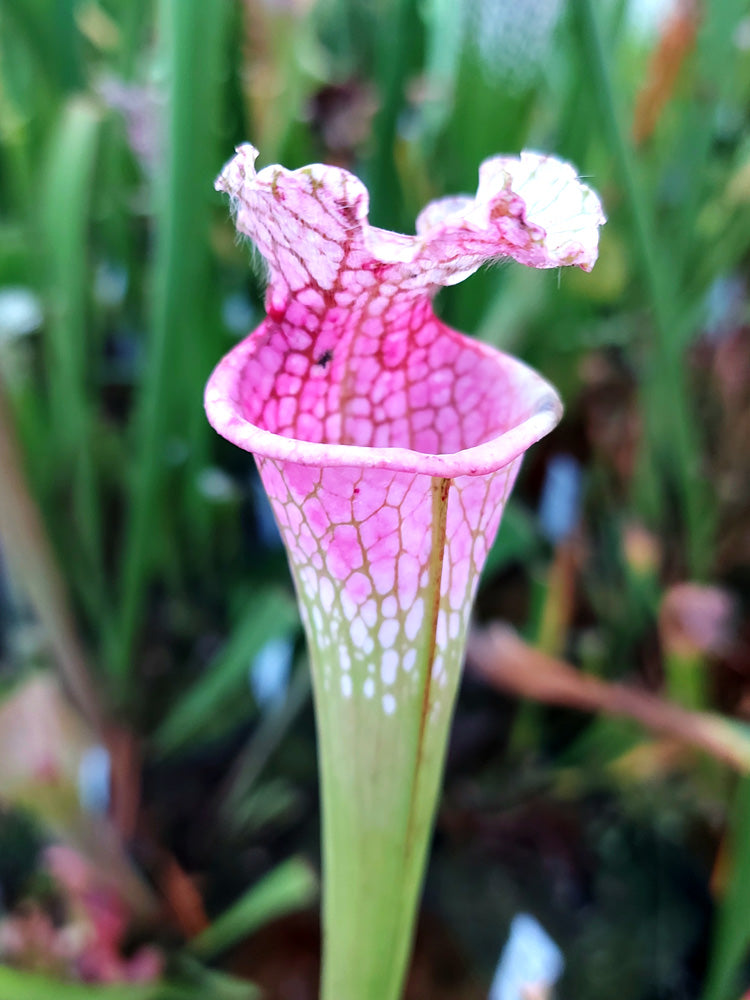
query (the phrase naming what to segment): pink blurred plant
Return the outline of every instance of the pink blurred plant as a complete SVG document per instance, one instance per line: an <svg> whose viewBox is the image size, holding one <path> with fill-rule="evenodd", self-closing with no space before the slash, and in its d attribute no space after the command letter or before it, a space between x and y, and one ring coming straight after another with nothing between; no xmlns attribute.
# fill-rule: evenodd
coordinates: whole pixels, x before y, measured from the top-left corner
<svg viewBox="0 0 750 1000"><path fill-rule="evenodd" d="M310 650L316 706L322 785L324 849L324 1000L393 1000L401 993L473 595L524 451L557 424L562 407L552 387L524 364L448 327L435 316L430 302L439 286L458 283L488 261L506 256L539 269L573 264L590 271L597 256L598 229L604 220L599 200L566 163L536 154L493 158L482 163L477 194L433 201L419 216L415 237L386 232L367 223L368 193L359 180L342 169L315 164L293 172L276 165L255 173L256 149L245 144L225 167L216 186L229 194L239 232L251 238L269 265L266 320L219 363L207 386L205 402L209 420L220 434L254 454L288 552Z"/></svg>
<svg viewBox="0 0 750 1000"><path fill-rule="evenodd" d="M27 970L46 972L63 978L95 983L148 983L159 978L163 970L163 957L156 947L144 945L127 958L122 954L122 947L130 922L129 908L114 887L103 880L101 874L77 851L62 845L48 847L45 856L46 866L61 893L64 915L63 921L56 921L37 904L29 903L0 921L0 960Z"/></svg>
<svg viewBox="0 0 750 1000"><path fill-rule="evenodd" d="M719 656L731 647L736 609L734 600L728 591L718 586L685 582L671 587L664 595L659 612L659 629L661 642L667 655L673 655L685 660L697 656Z"/></svg>

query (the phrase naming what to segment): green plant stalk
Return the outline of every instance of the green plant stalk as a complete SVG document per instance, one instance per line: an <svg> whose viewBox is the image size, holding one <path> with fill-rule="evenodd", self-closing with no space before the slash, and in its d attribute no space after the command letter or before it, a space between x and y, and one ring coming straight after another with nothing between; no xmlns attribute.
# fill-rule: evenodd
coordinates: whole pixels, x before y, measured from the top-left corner
<svg viewBox="0 0 750 1000"><path fill-rule="evenodd" d="M399 1000L411 951L415 918L433 824L463 650L462 635L441 648L449 681L428 716L432 665L435 654L445 534L447 499L442 480L434 480L432 557L424 599L428 612L417 640L416 683L397 682L393 690L397 706L392 717L387 716L356 690L353 697L343 697L335 685L326 685L326 677L339 676L340 645L323 647L314 629L308 629L317 722L323 822L323 911L324 945L321 1000ZM297 590L303 604L309 603L300 581ZM377 649L371 654L376 670L380 670Z"/></svg>
<svg viewBox="0 0 750 1000"><path fill-rule="evenodd" d="M706 573L711 555L711 542L715 514L709 490L698 474L699 436L689 407L682 354L681 317L672 275L665 265L668 255L656 236L655 225L637 169L635 156L619 117L612 78L603 40L600 11L594 0L576 0L586 64L591 67L593 83L632 217L642 276L652 306L656 336L654 356L643 391L651 450L650 461L654 468L667 467L676 480L691 570L698 578Z"/></svg>

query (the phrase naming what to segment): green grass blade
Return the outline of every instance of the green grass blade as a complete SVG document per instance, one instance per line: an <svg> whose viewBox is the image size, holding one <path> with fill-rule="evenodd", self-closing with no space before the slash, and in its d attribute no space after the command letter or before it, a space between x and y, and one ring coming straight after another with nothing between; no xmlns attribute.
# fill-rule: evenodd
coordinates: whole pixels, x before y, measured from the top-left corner
<svg viewBox="0 0 750 1000"><path fill-rule="evenodd" d="M98 616L106 615L100 510L93 460L93 433L90 358L92 352L88 334L88 310L91 275L88 258L90 212L101 119L98 107L89 98L77 97L68 101L50 147L41 205L41 229L45 251L49 316L46 326L46 364L49 404L49 431L48 454L54 468L53 480L57 496L69 490L73 516L73 535L65 556L81 569L77 577L82 596L92 614Z"/></svg>
<svg viewBox="0 0 750 1000"><path fill-rule="evenodd" d="M165 160L158 177L155 209L157 236L153 273L152 304L147 360L137 405L136 422L137 447L130 520L126 531L122 573L121 610L117 640L109 652L109 664L124 690L145 599L145 589L152 567L153 533L171 528L172 522L164 516L165 457L168 435L196 425L195 415L201 411L203 369L194 360L204 358L201 321L206 315L206 298L211 287L209 267L211 185L223 154L213 152L217 131L215 123L218 100L210 108L203 90L216 94L219 58L223 34L217 27L223 25L231 9L230 3L206 4L198 0L161 0L159 7L163 49L169 78Z"/></svg>
<svg viewBox="0 0 750 1000"><path fill-rule="evenodd" d="M48 153L48 169L43 185L42 228L48 261L49 289L52 302L48 355L50 384L49 388L51 415L55 432L68 453L75 447L75 435L80 432L82 421L80 411L84 399L87 345L85 339L87 290L89 285L87 264L89 211L101 115L97 107L89 98L75 97L65 107Z"/></svg>
<svg viewBox="0 0 750 1000"><path fill-rule="evenodd" d="M228 910L192 941L193 948L203 958L212 956L227 949L271 920L290 912L310 906L316 899L318 890L317 879L307 863L297 858L292 858L277 867L249 890Z"/></svg>

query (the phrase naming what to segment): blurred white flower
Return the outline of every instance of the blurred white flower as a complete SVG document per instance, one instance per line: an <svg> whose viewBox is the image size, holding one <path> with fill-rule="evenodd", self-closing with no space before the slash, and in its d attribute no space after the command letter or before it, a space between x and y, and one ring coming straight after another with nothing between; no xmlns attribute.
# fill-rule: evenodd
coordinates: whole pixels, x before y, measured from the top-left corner
<svg viewBox="0 0 750 1000"><path fill-rule="evenodd" d="M0 287L0 344L28 334L39 328L43 320L43 311L38 297L28 288L19 286Z"/></svg>
<svg viewBox="0 0 750 1000"><path fill-rule="evenodd" d="M286 697L291 671L293 652L293 644L287 637L278 637L267 642L254 659L250 667L249 682L256 703L262 708L273 708L283 704Z"/></svg>
<svg viewBox="0 0 750 1000"><path fill-rule="evenodd" d="M100 744L95 744L84 751L79 763L77 777L79 799L83 810L105 816L109 807L111 778L111 760L110 755L106 747Z"/></svg>
<svg viewBox="0 0 750 1000"><path fill-rule="evenodd" d="M564 960L560 949L536 920L529 914L519 913L512 920L508 939L502 953L490 991L488 1000L528 1000L550 996L551 989L563 972Z"/></svg>

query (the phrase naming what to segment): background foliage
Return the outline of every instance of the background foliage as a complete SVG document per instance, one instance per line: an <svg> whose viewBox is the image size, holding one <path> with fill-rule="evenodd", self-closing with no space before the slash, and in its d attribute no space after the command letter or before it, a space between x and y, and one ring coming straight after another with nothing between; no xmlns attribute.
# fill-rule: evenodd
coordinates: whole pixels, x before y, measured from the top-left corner
<svg viewBox="0 0 750 1000"><path fill-rule="evenodd" d="M71 980L60 997L98 997L79 963L60 958L51 941L73 911L97 923L63 876L50 883L43 846L63 840L107 878L124 911L120 958L146 941L159 955L146 983L110 997L251 997L250 980L286 997L282 964L306 984L315 982L314 878L317 826L313 728L300 630L284 559L249 458L216 438L202 415L202 390L213 363L262 316L262 276L234 234L212 180L236 143L251 138L265 163L337 162L357 172L370 187L372 222L408 232L426 199L475 187L478 162L492 153L541 148L572 160L602 195L609 218L593 275L533 272L511 265L484 271L438 299L445 320L527 359L558 385L569 409L560 429L532 453L484 578L477 620L513 623L525 642L474 656L460 701L411 996L483 996L513 912L531 910L555 937L567 958L559 996L736 1000L750 982L746 958L750 935L750 618L750 334L746 286L750 235L750 20L743 0L655 5L589 0L422 0L0 0L0 534L2 538L0 763L1 996L40 997L50 975ZM53 671L75 706L60 700Z"/></svg>

